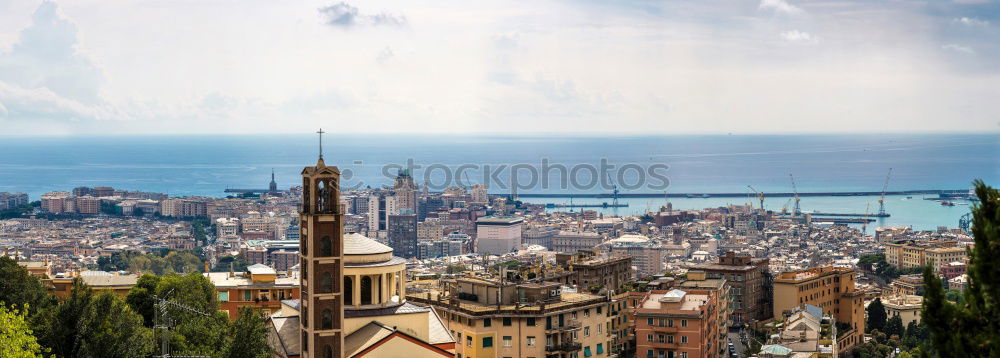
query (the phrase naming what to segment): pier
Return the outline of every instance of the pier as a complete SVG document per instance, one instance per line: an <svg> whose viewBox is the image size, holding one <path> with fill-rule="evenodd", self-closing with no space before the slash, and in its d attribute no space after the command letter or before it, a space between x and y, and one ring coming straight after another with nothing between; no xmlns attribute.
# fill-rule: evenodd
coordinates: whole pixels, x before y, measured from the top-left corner
<svg viewBox="0 0 1000 358"><path fill-rule="evenodd" d="M617 198L700 198L723 197L736 197L745 198L749 194L743 191L738 193L618 193ZM609 193L518 193L517 197L530 198L613 198L615 194ZM798 197L843 196L882 196L882 191L858 191L854 192L799 192ZM896 191L886 191L885 195L944 195L967 194L969 190L918 190ZM794 192L773 192L763 193L763 197L796 197Z"/></svg>
<svg viewBox="0 0 1000 358"><path fill-rule="evenodd" d="M548 208L622 208L630 206L626 203L609 203L605 202L600 204L573 204L551 203L547 203L546 206Z"/></svg>
<svg viewBox="0 0 1000 358"><path fill-rule="evenodd" d="M831 213L815 212L810 213L814 217L888 217L891 215L887 213L856 214L852 213Z"/></svg>

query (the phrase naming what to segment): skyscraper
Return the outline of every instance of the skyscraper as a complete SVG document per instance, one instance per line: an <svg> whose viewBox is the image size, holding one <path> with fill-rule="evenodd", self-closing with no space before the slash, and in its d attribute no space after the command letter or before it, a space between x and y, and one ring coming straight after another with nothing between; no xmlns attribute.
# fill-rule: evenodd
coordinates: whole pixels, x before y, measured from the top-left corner
<svg viewBox="0 0 1000 358"><path fill-rule="evenodd" d="M401 210L402 212L396 215L390 215L388 219L388 228L387 236L389 245L397 255L403 258L412 258L417 256L417 244L418 240L417 229L417 217L408 210Z"/></svg>
<svg viewBox="0 0 1000 358"><path fill-rule="evenodd" d="M315 167L305 167L302 172L303 184L303 202L300 214L301 296L300 308L301 342L302 357L307 358L319 357L330 358L342 356L344 338L343 325L343 302L342 287L343 267L343 215L340 211L339 198L339 181L341 173L336 166L326 167L321 154Z"/></svg>
<svg viewBox="0 0 1000 358"><path fill-rule="evenodd" d="M409 209L412 213L417 213L417 199L418 189L413 180L411 173L407 170L401 170L395 179L393 190L398 209L402 210Z"/></svg>

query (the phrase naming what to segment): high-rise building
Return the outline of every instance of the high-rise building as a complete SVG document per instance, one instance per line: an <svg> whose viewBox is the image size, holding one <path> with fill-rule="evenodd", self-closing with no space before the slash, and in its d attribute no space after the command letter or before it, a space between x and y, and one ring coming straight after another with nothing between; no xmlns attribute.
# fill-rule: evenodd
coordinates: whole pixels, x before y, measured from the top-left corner
<svg viewBox="0 0 1000 358"><path fill-rule="evenodd" d="M25 206L29 204L28 195L25 193L14 193L2 192L0 195L0 210L6 210L14 208L21 206Z"/></svg>
<svg viewBox="0 0 1000 358"><path fill-rule="evenodd" d="M65 205L64 203L69 196L70 196L68 192L49 192L41 196L41 205L42 209L50 213L61 213L65 212Z"/></svg>
<svg viewBox="0 0 1000 358"><path fill-rule="evenodd" d="M342 234L343 214L339 212L339 188L340 170L335 166L327 167L321 155L316 165L312 167L305 167L302 172L303 202L300 213L301 297L300 305L301 349L301 357L306 358L320 357L325 358L342 357L344 344L343 318L344 314L344 302L342 282L343 272L343 239Z"/></svg>
<svg viewBox="0 0 1000 358"><path fill-rule="evenodd" d="M388 216L398 212L396 197L384 193L380 193L368 197L368 232L387 231Z"/></svg>
<svg viewBox="0 0 1000 358"><path fill-rule="evenodd" d="M417 205L418 189L413 180L411 173L407 170L401 170L395 179L393 190L396 200L397 208L401 210L409 209L411 213L416 213L418 208Z"/></svg>
<svg viewBox="0 0 1000 358"><path fill-rule="evenodd" d="M612 255L621 256L628 256L632 257L632 261L636 268L637 275L643 277L662 273L664 261L664 249L658 242L641 235L633 235L629 234L615 239L609 240L602 244Z"/></svg>
<svg viewBox="0 0 1000 358"><path fill-rule="evenodd" d="M389 245L398 256L405 258L412 258L417 256L417 244L418 240L417 231L417 219L415 214L410 213L408 209L404 209L402 213L389 216L388 221L387 236Z"/></svg>
<svg viewBox="0 0 1000 358"><path fill-rule="evenodd" d="M489 199L488 195L487 188L484 184L476 184L472 186L471 193L471 197L473 202L480 203L488 203Z"/></svg>
<svg viewBox="0 0 1000 358"><path fill-rule="evenodd" d="M522 219L517 217L486 217L480 218L476 221L477 234L476 241L476 252L482 254L501 255L512 251L517 248L520 248Z"/></svg>
<svg viewBox="0 0 1000 358"><path fill-rule="evenodd" d="M77 198L76 203L77 211L81 214L86 214L95 215L100 213L100 199L95 198L90 196L83 196Z"/></svg>
<svg viewBox="0 0 1000 358"><path fill-rule="evenodd" d="M757 320L765 320L771 317L772 299L772 279L769 269L769 260L765 258L755 258L737 255L731 251L720 257L718 263L706 263L694 265L690 269L704 271L709 279L726 278L733 287L733 306L731 319L733 323L746 323Z"/></svg>

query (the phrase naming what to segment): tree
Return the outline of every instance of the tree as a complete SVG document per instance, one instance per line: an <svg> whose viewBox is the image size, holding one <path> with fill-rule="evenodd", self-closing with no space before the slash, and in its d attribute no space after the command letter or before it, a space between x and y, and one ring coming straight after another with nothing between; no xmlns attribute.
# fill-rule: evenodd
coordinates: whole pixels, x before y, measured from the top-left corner
<svg viewBox="0 0 1000 358"><path fill-rule="evenodd" d="M144 326L148 327L152 327L154 323L155 307L156 302L153 296L161 279L157 276L146 274L139 278L135 286L132 287L126 297L126 302L132 310L143 316Z"/></svg>
<svg viewBox="0 0 1000 358"><path fill-rule="evenodd" d="M225 272L231 269L236 272L241 272L245 270L249 263L245 258L232 256L226 256L219 258L216 265L211 271L218 272Z"/></svg>
<svg viewBox="0 0 1000 358"><path fill-rule="evenodd" d="M39 328L38 337L40 343L44 346L50 348L52 353L58 357L77 357L78 345L79 341L77 340L79 324L87 309L93 297L93 291L78 278L73 281L70 296L58 305L50 307L39 314L33 326Z"/></svg>
<svg viewBox="0 0 1000 358"><path fill-rule="evenodd" d="M448 265L446 269L446 273L451 274L459 273L463 272L467 270L466 266L465 266L461 264L454 264L452 265Z"/></svg>
<svg viewBox="0 0 1000 358"><path fill-rule="evenodd" d="M867 314L866 331L870 332L874 330L884 331L887 319L887 315L885 311L884 306L879 298L877 298L870 303L867 309Z"/></svg>
<svg viewBox="0 0 1000 358"><path fill-rule="evenodd" d="M185 275L170 274L161 277L156 289L156 295L163 298L209 314L208 317L183 309L171 306L167 308L167 314L177 324L171 336L171 345L175 353L182 355L214 355L226 342L229 320L227 314L219 310L219 304L215 287L209 280L199 273L192 273Z"/></svg>
<svg viewBox="0 0 1000 358"><path fill-rule="evenodd" d="M266 358L271 356L271 350L267 343L267 330L264 317L258 312L249 307L241 307L237 319L231 324L227 341L222 353L222 357L229 358L238 358L242 357L259 358Z"/></svg>
<svg viewBox="0 0 1000 358"><path fill-rule="evenodd" d="M988 186L982 180L976 180L974 184L979 203L972 205L972 224L971 229L974 239L974 248L967 253L969 262L967 269L968 280L962 303L952 303L946 299L941 279L928 267L924 268L925 293L922 314L922 320L930 331L930 344L925 353L932 356L951 357L1000 357L1000 259L1000 205L1000 191Z"/></svg>
<svg viewBox="0 0 1000 358"><path fill-rule="evenodd" d="M143 326L143 318L129 307L125 302L114 293L108 290L96 295L90 303L80 321L77 339L78 347L77 357L143 357L148 356L153 352L152 333L150 329Z"/></svg>
<svg viewBox="0 0 1000 358"><path fill-rule="evenodd" d="M55 300L48 292L46 288L39 279L30 275L27 270L10 257L2 256L0 259L0 305L12 305L16 307L23 307L29 304L29 315L33 315L36 310L44 308L56 302Z"/></svg>
<svg viewBox="0 0 1000 358"><path fill-rule="evenodd" d="M885 332L889 337L896 336L902 338L904 333L904 329L901 318L898 316L894 316L888 320L885 326Z"/></svg>
<svg viewBox="0 0 1000 358"><path fill-rule="evenodd" d="M9 309L4 305L0 305L0 357L19 358L30 358L41 357L42 349L33 335L26 318L28 307L24 305L20 311L14 305Z"/></svg>

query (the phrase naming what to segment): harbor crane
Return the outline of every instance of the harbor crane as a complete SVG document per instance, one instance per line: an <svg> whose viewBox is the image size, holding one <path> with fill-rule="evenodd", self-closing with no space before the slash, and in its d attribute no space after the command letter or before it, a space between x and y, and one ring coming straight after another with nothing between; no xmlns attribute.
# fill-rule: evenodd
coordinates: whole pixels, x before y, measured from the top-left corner
<svg viewBox="0 0 1000 358"><path fill-rule="evenodd" d="M881 197L878 201L879 205L879 209L878 216L880 217L884 217L888 216L885 211L885 207L884 206L886 193L889 182L891 176L892 168L889 168L882 190Z"/></svg>
<svg viewBox="0 0 1000 358"><path fill-rule="evenodd" d="M797 216L801 215L800 203L800 199L794 179L794 176L790 173L789 175L793 189L794 197L794 203L793 216Z"/></svg>
<svg viewBox="0 0 1000 358"><path fill-rule="evenodd" d="M760 192L755 189L752 186L748 185L747 186L753 193L758 195L758 197L760 204L760 209L764 211L764 196L763 192Z"/></svg>
<svg viewBox="0 0 1000 358"><path fill-rule="evenodd" d="M612 186L613 191L612 194L613 201L612 203L613 207L618 207L619 190L617 184L614 183L611 179L610 175L609 175L606 170L604 173L608 181Z"/></svg>

